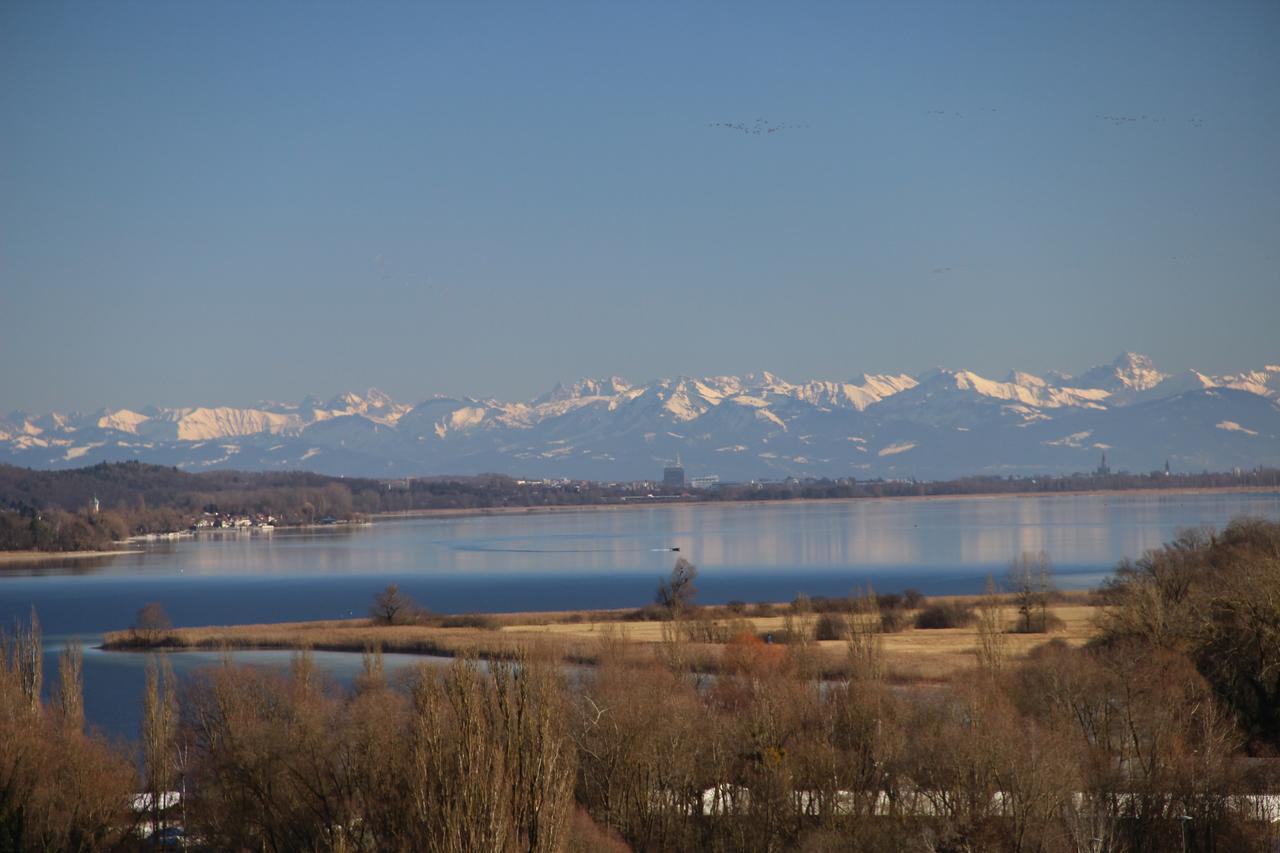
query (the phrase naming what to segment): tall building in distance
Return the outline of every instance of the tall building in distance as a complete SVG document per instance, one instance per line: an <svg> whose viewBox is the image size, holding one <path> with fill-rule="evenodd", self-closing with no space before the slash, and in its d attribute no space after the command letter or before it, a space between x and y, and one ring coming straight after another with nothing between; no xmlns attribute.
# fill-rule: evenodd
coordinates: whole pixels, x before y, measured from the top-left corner
<svg viewBox="0 0 1280 853"><path fill-rule="evenodd" d="M685 485L685 472L679 457L678 455L674 465L663 468L663 486L669 488L683 488Z"/></svg>

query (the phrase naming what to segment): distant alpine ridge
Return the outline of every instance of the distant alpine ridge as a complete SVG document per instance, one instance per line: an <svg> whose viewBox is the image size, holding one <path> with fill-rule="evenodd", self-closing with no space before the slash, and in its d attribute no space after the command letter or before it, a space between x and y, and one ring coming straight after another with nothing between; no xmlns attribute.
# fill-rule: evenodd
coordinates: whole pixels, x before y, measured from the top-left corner
<svg viewBox="0 0 1280 853"><path fill-rule="evenodd" d="M307 470L336 475L387 477L495 472L527 477L613 481L655 479L678 457L689 476L717 474L722 481L817 477L942 479L970 475L1062 474L1096 469L1104 452L1112 470L1193 472L1280 465L1280 364L1227 376L1162 373L1147 357L1129 353L1074 377L1054 372L1043 377L1015 371L998 381L964 370L936 369L921 375L864 375L849 381L788 382L772 374L665 379L637 385L619 378L583 379L525 403L437 396L410 407L376 390L321 401L310 396L295 404L264 403L251 408L218 407L107 409L89 414L31 414L17 410L0 419L0 462L35 468L62 468L133 459L195 471L219 468L250 470Z"/></svg>

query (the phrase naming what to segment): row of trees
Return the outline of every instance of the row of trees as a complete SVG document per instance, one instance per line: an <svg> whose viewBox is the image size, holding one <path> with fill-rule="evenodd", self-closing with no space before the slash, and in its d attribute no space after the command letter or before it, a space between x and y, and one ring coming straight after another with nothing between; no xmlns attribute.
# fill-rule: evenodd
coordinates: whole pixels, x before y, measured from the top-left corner
<svg viewBox="0 0 1280 853"><path fill-rule="evenodd" d="M977 476L935 481L900 480L867 480L818 478L774 483L729 484L719 487L718 498L724 500L844 499L849 498L1044 493L1050 494L1084 491L1114 491L1155 489L1172 491L1202 488L1259 487L1280 487L1280 469L1260 467L1248 471L1165 474L1162 470L1141 474L1127 473L1018 476Z"/></svg>
<svg viewBox="0 0 1280 853"><path fill-rule="evenodd" d="M40 512L0 512L0 550L78 551L103 549L130 536L129 523L120 513L110 512L95 514L84 512L73 513L57 509ZM182 519L175 513L165 510L159 524L179 524Z"/></svg>

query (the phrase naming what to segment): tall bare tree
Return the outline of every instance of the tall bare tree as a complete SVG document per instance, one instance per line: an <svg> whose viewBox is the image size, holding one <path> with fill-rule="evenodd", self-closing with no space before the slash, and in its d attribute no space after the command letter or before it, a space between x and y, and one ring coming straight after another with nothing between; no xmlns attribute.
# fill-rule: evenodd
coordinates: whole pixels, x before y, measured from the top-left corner
<svg viewBox="0 0 1280 853"><path fill-rule="evenodd" d="M83 649L77 638L67 641L59 661L59 686L57 698L57 708L59 719L67 728L79 731L83 729L84 718L83 699Z"/></svg>
<svg viewBox="0 0 1280 853"><path fill-rule="evenodd" d="M883 674L883 639L878 601L872 586L868 584L865 594L855 595L852 600L853 605L849 620L848 646L851 671L856 680L879 680Z"/></svg>
<svg viewBox="0 0 1280 853"><path fill-rule="evenodd" d="M160 828L161 814L169 804L170 792L174 790L176 774L176 757L178 710L173 671L167 661L158 666L154 658L148 663L144 690L141 729L141 743L145 784L153 831Z"/></svg>
<svg viewBox="0 0 1280 853"><path fill-rule="evenodd" d="M1049 630L1048 609L1049 598L1054 588L1052 565L1045 551L1024 551L1011 562L1008 573L1009 588L1014 597L1019 616L1018 631L1025 633L1045 633Z"/></svg>
<svg viewBox="0 0 1280 853"><path fill-rule="evenodd" d="M1004 608L994 580L989 574L986 583L985 592L978 604L977 611L978 642L975 650L980 669L989 674L998 673L1004 666L1007 655L1007 636L1005 632Z"/></svg>
<svg viewBox="0 0 1280 853"><path fill-rule="evenodd" d="M43 674L43 656L41 626L34 605L30 611L29 621L25 627L19 621L15 625L10 651L13 661L13 670L20 690L29 709L35 713L40 709Z"/></svg>

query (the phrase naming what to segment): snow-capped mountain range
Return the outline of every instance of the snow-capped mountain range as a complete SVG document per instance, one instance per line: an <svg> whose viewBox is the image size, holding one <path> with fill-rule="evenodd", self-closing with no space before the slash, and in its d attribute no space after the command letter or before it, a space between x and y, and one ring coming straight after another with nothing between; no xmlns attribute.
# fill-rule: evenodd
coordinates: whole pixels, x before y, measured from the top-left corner
<svg viewBox="0 0 1280 853"><path fill-rule="evenodd" d="M789 382L770 373L659 380L637 385L616 377L563 384L527 403L436 396L411 407L375 390L322 401L309 396L296 404L263 403L251 408L216 407L107 409L89 414L31 414L17 410L0 419L0 462L35 468L78 467L98 462L134 459L196 471L214 468L305 470L347 475L390 476L499 472L522 476L616 480L657 479L663 467L679 457L690 476L715 473L723 480L777 479L788 476L948 478L973 474L1065 473L1093 470L1104 451L1112 468L1144 472L1169 466L1179 472L1280 465L1280 364L1226 376L1163 373L1145 356L1129 353L1075 377L1055 372L1042 377L1016 371L997 381L966 370L937 369L920 375L864 375L845 381Z"/></svg>

